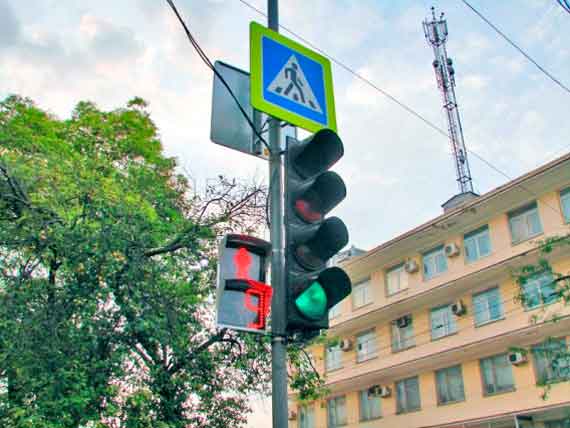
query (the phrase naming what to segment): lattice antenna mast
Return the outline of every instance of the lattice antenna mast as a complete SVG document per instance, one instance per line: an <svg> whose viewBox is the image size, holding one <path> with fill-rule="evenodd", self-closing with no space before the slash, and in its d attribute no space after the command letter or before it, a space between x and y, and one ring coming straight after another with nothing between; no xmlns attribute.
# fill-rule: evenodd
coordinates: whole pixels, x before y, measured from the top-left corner
<svg viewBox="0 0 570 428"><path fill-rule="evenodd" d="M457 180L461 193L473 192L472 180L466 152L462 127L455 92L455 72L451 58L447 57L446 44L448 33L447 23L442 12L439 19L436 18L434 7L431 7L432 17L431 21L425 20L423 26L426 39L433 49L435 57L433 64L438 86L442 93L444 105L443 106L446 113L448 124L448 131L455 163Z"/></svg>

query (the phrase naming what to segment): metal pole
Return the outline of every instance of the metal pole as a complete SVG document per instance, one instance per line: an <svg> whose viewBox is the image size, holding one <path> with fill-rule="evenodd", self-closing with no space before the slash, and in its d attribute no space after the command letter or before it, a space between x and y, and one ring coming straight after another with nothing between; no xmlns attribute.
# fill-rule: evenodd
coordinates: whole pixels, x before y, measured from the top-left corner
<svg viewBox="0 0 570 428"><path fill-rule="evenodd" d="M273 428L287 428L288 424L287 419L288 402L287 398L286 341L285 329L286 325L286 300L284 254L284 211L283 178L283 161L281 151L281 132L280 121L273 117L269 123L269 144L271 151L269 166L270 182L270 201L271 205L270 222L270 240L272 244L271 273L271 279L273 290L272 307L272 406ZM268 0L268 27L278 33L278 0Z"/></svg>

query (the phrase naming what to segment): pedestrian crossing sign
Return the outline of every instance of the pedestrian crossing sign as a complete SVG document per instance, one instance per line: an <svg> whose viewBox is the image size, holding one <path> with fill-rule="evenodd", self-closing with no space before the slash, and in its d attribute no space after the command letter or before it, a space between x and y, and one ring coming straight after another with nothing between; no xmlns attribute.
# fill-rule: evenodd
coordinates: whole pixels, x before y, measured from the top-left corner
<svg viewBox="0 0 570 428"><path fill-rule="evenodd" d="M325 127L337 132L331 68L330 61L323 56L255 22L250 23L250 47L251 101L253 108L288 122L293 125L314 132Z"/></svg>

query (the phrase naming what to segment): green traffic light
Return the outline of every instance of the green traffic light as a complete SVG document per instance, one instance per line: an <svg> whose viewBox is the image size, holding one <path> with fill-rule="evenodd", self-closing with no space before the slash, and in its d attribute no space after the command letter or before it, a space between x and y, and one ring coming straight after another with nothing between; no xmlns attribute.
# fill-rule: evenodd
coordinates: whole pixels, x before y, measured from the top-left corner
<svg viewBox="0 0 570 428"><path fill-rule="evenodd" d="M319 320L327 313L327 296L322 286L319 282L315 281L295 300L295 304L300 313L305 317L312 320Z"/></svg>

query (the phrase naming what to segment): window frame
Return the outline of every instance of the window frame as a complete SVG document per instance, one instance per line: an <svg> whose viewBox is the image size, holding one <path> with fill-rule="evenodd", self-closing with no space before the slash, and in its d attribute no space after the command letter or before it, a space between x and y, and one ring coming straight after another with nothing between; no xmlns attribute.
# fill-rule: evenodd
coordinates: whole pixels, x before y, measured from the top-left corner
<svg viewBox="0 0 570 428"><path fill-rule="evenodd" d="M400 317L398 318L409 317L410 319L410 324L406 328L410 327L411 331L411 337L408 342L406 346L395 346L395 328L398 332L398 342L400 345L402 341L400 332L401 328L397 326L397 319L390 322L391 328L391 343L392 353L400 352L411 348L415 347L415 334L413 322L413 317L411 313Z"/></svg>
<svg viewBox="0 0 570 428"><path fill-rule="evenodd" d="M423 276L424 280L430 280L443 274L447 272L449 267L447 262L447 258L445 254L444 245L442 244L422 253L422 260ZM433 264L436 269L434 269L434 273L429 276L426 272L426 259L431 259L433 256ZM438 255L442 255L445 265L445 269L439 271L437 268L437 263L436 259Z"/></svg>
<svg viewBox="0 0 570 428"><path fill-rule="evenodd" d="M546 285L540 284L540 278L545 275L549 275L551 280L549 283L550 286L554 287L553 291L556 292L556 286L554 282L554 278L551 272L543 271L544 272L539 272L526 279L525 283L520 285L521 291L522 296L523 294L523 305L525 310L528 311L538 309L558 302L561 296L559 295L553 301L546 302L544 298L543 289ZM527 288L531 284L537 283L538 287L537 291L539 299L539 304L532 306L528 306L527 301L527 293L526 286Z"/></svg>
<svg viewBox="0 0 570 428"><path fill-rule="evenodd" d="M325 348L325 372L330 372L341 369L343 367L342 360L342 352L343 352L340 347L340 343L335 345L329 346ZM329 367L329 352L331 352L334 350L336 356L338 353L338 364L333 366L334 367Z"/></svg>
<svg viewBox="0 0 570 428"><path fill-rule="evenodd" d="M297 423L298 428L315 428L315 416L314 407L311 403L298 407L298 425ZM303 415L308 418L309 422L303 423ZM310 418L308 417L309 413L311 416Z"/></svg>
<svg viewBox="0 0 570 428"><path fill-rule="evenodd" d="M511 244L514 245L527 241L535 237L543 234L544 230L540 216L540 213L537 200L511 211L507 213L509 225L509 229L511 236ZM526 221L532 210L536 212L538 224L540 231L534 233L530 233L519 239L515 239L515 236L513 232L513 219L519 219L524 216ZM529 232L528 227L526 232Z"/></svg>
<svg viewBox="0 0 570 428"><path fill-rule="evenodd" d="M512 365L509 361L508 357L508 353L501 353L482 358L479 359L479 364L481 380L482 384L483 396L493 396L501 394L506 393L512 392L516 390L516 386L512 368ZM508 368L511 384L508 388L504 388L499 390L496 385L498 385L497 367L496 360L499 358L503 358L505 363L504 366ZM493 386L495 390L494 392L488 392L486 380L485 376L484 361L491 361L492 363Z"/></svg>
<svg viewBox="0 0 570 428"><path fill-rule="evenodd" d="M438 406L442 406L462 402L466 400L465 393L465 388L461 363L456 365L440 369L435 371L435 378L436 394ZM450 389L449 388L448 376L448 372L454 369L459 369L459 376L461 383L461 392L462 396L461 398L448 401L443 401L441 395L440 383L438 376L440 374L444 374L446 382L446 388Z"/></svg>
<svg viewBox="0 0 570 428"><path fill-rule="evenodd" d="M327 428L334 428L347 425L346 399L346 395L342 395L327 399ZM331 424L331 414L330 416L331 408L331 403L334 402L335 421L338 417L338 401L342 401L344 408L344 419L342 423Z"/></svg>
<svg viewBox="0 0 570 428"><path fill-rule="evenodd" d="M474 263L480 260L489 256L493 253L492 246L490 230L488 224L486 224L476 229L464 234L463 238L464 256L466 263ZM479 238L484 234L486 234L488 240L489 252L486 254L481 255L481 252L479 244ZM471 260L468 255L468 246L467 242L471 240L475 241L475 246L477 250L477 257Z"/></svg>
<svg viewBox="0 0 570 428"><path fill-rule="evenodd" d="M533 358L533 363L535 375L536 383L540 385L545 385L569 381L570 379L570 349L567 341L565 337L548 340L542 342L531 347L531 351ZM538 366L537 349L546 346L554 344L555 342L562 344L561 348L565 348L567 363L569 368L567 376L561 376L558 374L552 377L546 378L541 377L540 369ZM549 372L556 371L552 367L548 367L548 363L544 366L549 368Z"/></svg>
<svg viewBox="0 0 570 428"><path fill-rule="evenodd" d="M366 396L366 403L370 403L371 399L367 389L363 390L360 390L358 394L359 400L359 422L366 422L374 420L381 419L382 417L382 413L381 398L378 396L373 396L372 399L377 400L378 404L378 410L379 414L375 416L369 416L365 417L363 410L364 409L363 400L363 396ZM367 414L372 413L371 408L368 408Z"/></svg>
<svg viewBox="0 0 570 428"><path fill-rule="evenodd" d="M419 376L415 376L409 377L395 382L396 396L396 414L402 414L409 413L421 410L421 396L420 387ZM406 382L412 381L414 379L417 392L417 396L418 407L412 408L403 408L401 405L400 394L400 390L399 385L403 383L404 384L405 400L407 405L408 400L409 402L408 396L409 394Z"/></svg>
<svg viewBox="0 0 570 428"><path fill-rule="evenodd" d="M544 422L544 427L547 428L570 428L570 417L565 418L547 421Z"/></svg>
<svg viewBox="0 0 570 428"><path fill-rule="evenodd" d="M377 344L378 337L374 328L362 332L356 335L356 362L359 363L364 362L377 357L378 355L378 342ZM360 346L359 339L366 336L370 336L371 334L373 341L368 340L365 343L373 342L373 349L372 353L361 356L359 346Z"/></svg>
<svg viewBox="0 0 570 428"><path fill-rule="evenodd" d="M570 187L567 187L560 190L559 194L561 209L564 224L570 224ZM566 211L565 209L566 206Z"/></svg>
<svg viewBox="0 0 570 428"><path fill-rule="evenodd" d="M479 327L499 321L505 319L505 316L503 304L500 287L496 285L479 292L473 294L472 296L473 318L474 326ZM489 319L483 322L477 322L477 315L478 313L476 303L476 299L483 296L487 294L495 291L496 290L500 315L498 318L491 318L491 312L490 308L489 299L485 299L486 306L486 310L489 315Z"/></svg>
<svg viewBox="0 0 570 428"><path fill-rule="evenodd" d="M402 263L398 264L386 269L385 274L386 296L389 297L397 294L409 288L409 285L407 275L408 275L404 268L405 264L403 261ZM399 271L401 272L399 276L398 285L398 289L392 292L390 292L389 282L390 274ZM401 275L405 275L406 277L405 285L406 286L402 287Z"/></svg>
<svg viewBox="0 0 570 428"><path fill-rule="evenodd" d="M372 293L371 278L367 278L360 281L355 284L352 288L352 305L354 311L361 308L372 303L373 301ZM357 305L356 298L358 292L361 292L360 288L366 290L365 295L367 296L367 300L362 303Z"/></svg>
<svg viewBox="0 0 570 428"><path fill-rule="evenodd" d="M441 339L446 337L457 333L458 329L457 323L456 321L456 317L453 313L451 308L452 304L446 304L430 309L430 327L431 339L432 341ZM433 322L434 322L433 316L436 311L441 311L443 310L447 310L449 315L450 324L449 324L452 328L452 330L447 332L444 334L436 337L434 334ZM447 324L442 325L445 326L447 331Z"/></svg>

